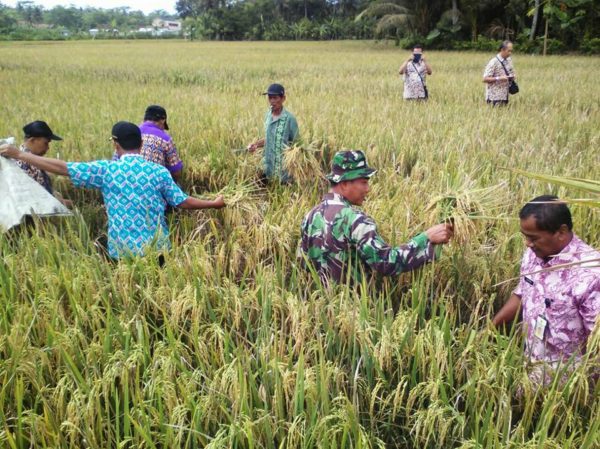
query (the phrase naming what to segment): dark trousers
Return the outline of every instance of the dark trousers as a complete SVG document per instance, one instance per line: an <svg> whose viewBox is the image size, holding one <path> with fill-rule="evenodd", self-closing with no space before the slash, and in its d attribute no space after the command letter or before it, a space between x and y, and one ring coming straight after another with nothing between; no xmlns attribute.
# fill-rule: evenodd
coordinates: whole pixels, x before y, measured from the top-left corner
<svg viewBox="0 0 600 449"><path fill-rule="evenodd" d="M108 250L107 241L107 237L104 233L94 241L94 245L102 257L106 260L112 263L117 263L120 261L110 257ZM157 259L159 267L163 268L166 262L165 258L163 254L159 254L158 259Z"/></svg>
<svg viewBox="0 0 600 449"><path fill-rule="evenodd" d="M490 104L495 107L496 106L504 106L508 104L508 99L504 100L489 100L489 99L485 101L489 104Z"/></svg>

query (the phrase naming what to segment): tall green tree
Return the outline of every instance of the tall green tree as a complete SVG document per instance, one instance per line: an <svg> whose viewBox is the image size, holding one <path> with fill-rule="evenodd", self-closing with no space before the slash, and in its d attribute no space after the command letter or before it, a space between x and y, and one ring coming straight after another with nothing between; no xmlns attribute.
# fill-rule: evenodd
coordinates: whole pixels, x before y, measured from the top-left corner
<svg viewBox="0 0 600 449"><path fill-rule="evenodd" d="M28 1L21 1L17 2L16 8L17 12L21 18L31 26L34 24L41 23L43 20L42 7L36 4L32 1L26 0Z"/></svg>

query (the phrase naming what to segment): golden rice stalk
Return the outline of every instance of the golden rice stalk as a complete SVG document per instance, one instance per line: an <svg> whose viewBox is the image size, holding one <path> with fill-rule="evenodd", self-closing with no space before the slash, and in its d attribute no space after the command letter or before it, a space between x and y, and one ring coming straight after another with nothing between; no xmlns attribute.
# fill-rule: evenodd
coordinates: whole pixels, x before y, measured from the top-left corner
<svg viewBox="0 0 600 449"><path fill-rule="evenodd" d="M255 181L248 181L240 184L231 183L220 190L217 195L223 195L225 201L228 207L233 206L239 206L243 207L259 200L260 198L261 188Z"/></svg>
<svg viewBox="0 0 600 449"><path fill-rule="evenodd" d="M506 186L504 182L490 187L482 188L475 188L473 182L469 180L461 188L450 190L433 198L425 209L433 214L432 221L446 222L454 224L455 239L459 244L464 244L474 236L477 230L476 221L480 219L496 219L503 218L501 210L506 204L504 193Z"/></svg>
<svg viewBox="0 0 600 449"><path fill-rule="evenodd" d="M323 157L322 148L322 144L318 142L313 142L305 147L298 145L294 145L288 148L285 152L284 168L297 183L301 185L306 184L313 184L316 179L325 180L320 161Z"/></svg>
<svg viewBox="0 0 600 449"><path fill-rule="evenodd" d="M224 221L234 227L241 226L254 226L263 222L267 204L260 186L253 181L237 184L231 183L219 191L217 195L223 195L227 207L223 211Z"/></svg>

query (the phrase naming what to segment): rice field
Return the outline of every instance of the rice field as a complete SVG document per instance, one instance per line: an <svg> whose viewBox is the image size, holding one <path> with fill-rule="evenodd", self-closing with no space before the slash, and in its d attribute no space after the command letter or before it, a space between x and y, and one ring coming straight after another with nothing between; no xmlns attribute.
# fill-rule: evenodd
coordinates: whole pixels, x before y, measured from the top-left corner
<svg viewBox="0 0 600 449"><path fill-rule="evenodd" d="M425 52L434 72L427 82L431 98L427 104L405 104L397 69L408 53L389 45L366 42L300 43L122 42L0 43L0 135L21 138L21 126L36 119L45 120L64 141L52 144L49 156L71 161L110 158L110 127L118 120L140 122L146 105L157 103L168 109L171 132L184 161L184 190L209 198L223 192L230 206L222 211L176 212L170 216L173 247L162 270L150 257L116 265L105 263L91 244L107 226L100 196L94 191L74 189L66 179L54 179L55 188L76 204L74 218L47 221L34 232L0 240L0 448L557 448L600 449L600 386L588 374L599 367L600 330L590 340L587 362L560 382L539 390L527 377L518 325L504 332L493 328L489 320L513 289L524 245L516 216L524 202L544 192L577 199L586 194L518 175L513 168L551 175L600 178L600 58L571 56L543 57L515 54L513 58L521 89L506 109L491 109L484 104L482 70L492 54ZM371 282L359 292L346 289L324 291L312 288L309 275L296 265L295 255L302 218L328 188L323 179L334 151L364 148L370 164L379 169L364 207L389 242L398 244L443 219L454 218L458 239L444 249L441 259L417 272ZM266 100L259 95L271 82L282 82L288 93L287 106L299 120L302 142L289 151L288 165L297 179L293 187L255 185L261 157L235 151L261 136ZM576 233L594 247L600 248L600 209L572 205Z"/></svg>

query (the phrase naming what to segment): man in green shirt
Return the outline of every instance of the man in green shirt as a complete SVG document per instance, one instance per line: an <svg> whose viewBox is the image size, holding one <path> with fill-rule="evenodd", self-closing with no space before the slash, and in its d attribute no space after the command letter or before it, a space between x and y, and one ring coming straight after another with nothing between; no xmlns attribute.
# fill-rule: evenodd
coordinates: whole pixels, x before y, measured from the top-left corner
<svg viewBox="0 0 600 449"><path fill-rule="evenodd" d="M265 116L265 137L254 142L248 145L247 150L251 153L264 146L263 164L264 166L264 174L267 179L278 179L285 184L290 181L290 175L285 171L284 164L284 151L293 141L297 140L299 133L298 125L295 118L283 105L286 99L284 86L277 84L271 84L263 95L267 95L269 101L270 107Z"/></svg>

